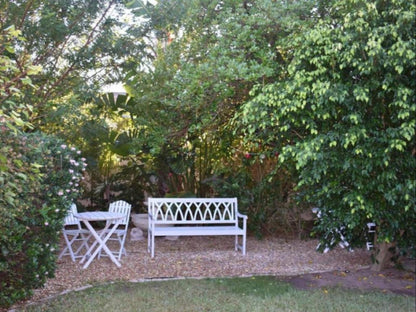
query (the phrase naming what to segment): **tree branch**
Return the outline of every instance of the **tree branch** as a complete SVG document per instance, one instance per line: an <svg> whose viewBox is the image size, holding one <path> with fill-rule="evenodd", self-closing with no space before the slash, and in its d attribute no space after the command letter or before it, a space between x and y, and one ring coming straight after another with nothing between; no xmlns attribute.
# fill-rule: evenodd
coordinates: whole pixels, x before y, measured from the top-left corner
<svg viewBox="0 0 416 312"><path fill-rule="evenodd" d="M110 2L98 21L97 22L92 29L87 38L87 40L80 50L81 51L88 47L93 40L96 32L99 27L100 26L107 15L112 6L114 5L116 1L112 0ZM68 76L76 67L76 61L74 61L55 82L51 85L43 96L42 99L47 100L50 96L55 88L63 82ZM37 94L40 96L40 93Z"/></svg>

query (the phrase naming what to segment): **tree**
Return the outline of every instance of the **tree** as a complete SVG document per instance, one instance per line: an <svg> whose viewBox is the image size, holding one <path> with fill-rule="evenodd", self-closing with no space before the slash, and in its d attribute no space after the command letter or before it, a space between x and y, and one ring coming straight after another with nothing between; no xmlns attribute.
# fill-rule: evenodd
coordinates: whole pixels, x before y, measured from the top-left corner
<svg viewBox="0 0 416 312"><path fill-rule="evenodd" d="M403 248L414 246L416 207L415 189L416 151L415 139L416 83L415 57L416 41L413 35L416 12L415 3L403 0L383 1L342 0L333 2L329 15L299 37L293 59L288 69L288 75L279 81L256 90L256 98L243 107L244 124L248 125L247 134L252 138L257 138L259 133L266 133L268 141L279 142L282 146L281 163L293 163L299 173L298 190L301 199L321 208L321 218L316 228L321 234L322 248L335 246L340 239L337 229L344 229L346 238L352 243L362 241L367 222L375 222L377 226L377 242L382 243L394 243ZM258 118L266 115L270 118Z"/></svg>
<svg viewBox="0 0 416 312"><path fill-rule="evenodd" d="M120 1L114 0L109 1L105 0L83 1L73 0L51 1L47 0L39 1L20 1L0 1L0 29L14 29L24 40L8 42L11 49L7 50L5 55L14 63L16 70L4 72L8 79L2 86L5 91L0 96L0 103L5 110L4 102L12 100L16 93L10 91L14 88L21 89L20 106L27 107L26 119L32 122L38 129L47 123L49 114L59 112L62 105L73 105L77 103L70 98L80 99L81 103L105 84L120 80L121 70L121 63L131 54L141 54L142 42L134 38L121 35L125 32L127 13ZM26 88L24 79L27 74L27 68L23 65L30 61L38 70L36 74L31 76L31 85L35 88Z"/></svg>
<svg viewBox="0 0 416 312"><path fill-rule="evenodd" d="M299 16L304 15L305 24L311 21L310 7L303 0L294 4L288 1L278 5L273 1L225 1L220 3L209 1L191 0L187 1L163 1L154 6L147 5L149 19L147 28L153 35L154 64L149 70L137 72L138 66L132 66L133 70L126 76L131 77L127 83L129 92L135 99L136 105L131 107L137 125L145 129L144 133L150 151L156 156L172 155L159 161L166 164L166 175L169 171L187 181L188 176L198 180L187 183L190 192L203 192L200 182L209 177L217 170L227 168L231 164L219 160L229 159L231 163L235 158L236 150L241 148L241 140L233 135L231 121L237 108L249 98L249 90L256 84L275 80L280 74L281 64L285 62L285 57L276 47L277 41L286 39L289 32L289 16L301 20ZM298 28L291 23L292 30Z"/></svg>

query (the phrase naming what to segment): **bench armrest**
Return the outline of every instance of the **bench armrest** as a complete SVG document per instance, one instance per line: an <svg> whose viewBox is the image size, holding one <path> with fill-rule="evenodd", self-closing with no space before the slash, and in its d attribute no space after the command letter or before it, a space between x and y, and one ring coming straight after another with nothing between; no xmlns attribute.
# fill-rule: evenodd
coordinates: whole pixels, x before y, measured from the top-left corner
<svg viewBox="0 0 416 312"><path fill-rule="evenodd" d="M242 224L244 232L246 231L247 225L247 219L248 219L247 215L242 214L238 212L236 213L237 221L237 226L241 221L238 220L242 219Z"/></svg>
<svg viewBox="0 0 416 312"><path fill-rule="evenodd" d="M242 214L238 212L237 213L237 218L242 218L247 220L248 216L247 218L247 215Z"/></svg>

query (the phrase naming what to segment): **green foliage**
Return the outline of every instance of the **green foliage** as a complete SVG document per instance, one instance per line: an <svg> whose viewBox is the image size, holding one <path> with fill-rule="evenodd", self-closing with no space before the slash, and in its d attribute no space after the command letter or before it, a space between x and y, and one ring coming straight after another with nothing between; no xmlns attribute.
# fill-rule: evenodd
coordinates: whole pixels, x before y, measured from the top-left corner
<svg viewBox="0 0 416 312"><path fill-rule="evenodd" d="M276 171L276 165L279 155L274 153L267 155L264 150L257 153L252 152L244 154L240 153L236 155L239 161L229 162L229 166L225 165L221 171L218 171L216 175L202 182L211 186L216 196L222 197L237 197L239 204L239 210L248 215L248 229L260 239L264 235L272 235L281 234L290 235L299 230L297 221L298 215L302 209L298 204L295 208L295 204L293 188L293 178L290 172L280 168Z"/></svg>
<svg viewBox="0 0 416 312"><path fill-rule="evenodd" d="M31 1L23 0L19 1L0 1L0 31L11 30L19 36L19 40L8 40L6 57L10 59L11 70L5 71L7 78L5 86L10 90L13 86L21 91L19 95L15 92L0 95L0 103L5 99L16 102L17 95L19 106L33 108L26 112L25 120L29 120L38 128L47 124L49 116L60 112L61 106L77 105L72 99L81 99L81 102L107 83L116 81L120 79L120 63L130 53L138 56L141 52L141 40L127 36L121 37L120 33L125 33L126 19L124 7L119 1L96 0L92 1L67 0L57 1L53 0ZM27 67L26 63L31 63L32 68ZM66 115L60 115L64 120Z"/></svg>
<svg viewBox="0 0 416 312"><path fill-rule="evenodd" d="M43 286L47 277L53 277L55 269L55 252L58 242L63 219L71 202L79 196L79 186L85 166L84 159L80 159L79 151L68 147L59 140L39 133L25 134L11 132L1 123L1 154L6 158L2 160L0 175L0 215L2 221L0 227L0 306L7 306L30 295L32 289Z"/></svg>
<svg viewBox="0 0 416 312"><path fill-rule="evenodd" d="M124 160L124 164L114 176L114 183L112 186L112 190L114 193L110 201L114 201L120 199L126 200L132 204L132 208L135 213L147 213L147 208L145 204L145 192L148 194L158 194L158 182L153 180L155 177L149 169L149 162L144 161L144 162L139 161L139 163L135 157L131 157L128 161Z"/></svg>
<svg viewBox="0 0 416 312"><path fill-rule="evenodd" d="M225 173L240 177L238 172L229 173L226 166L244 174L245 169L240 169L241 159L234 156L237 150L242 149L240 137L234 136L232 118L240 105L250 98L249 91L255 84L276 80L291 54L276 47L287 40L292 30L305 26L312 21L310 2L306 1L278 5L273 1L254 1L249 4L239 1L210 2L197 0L179 1L159 1L155 6L147 5L140 12L146 12L148 19L142 28L149 29L149 35L156 38L152 47L154 60L150 69L139 71L142 59L129 59L131 69L128 75L127 89L136 104L128 108L146 146L142 151L148 151L154 161L159 180L167 186L169 194L182 192L208 196L213 192L204 181ZM290 22L292 17L296 22Z"/></svg>
<svg viewBox="0 0 416 312"><path fill-rule="evenodd" d="M37 79L66 82L64 91L58 83L47 96L60 95L43 108L36 110L36 116L48 116L38 119L44 131L55 133L82 148L89 162L90 183L86 194L94 205L104 206L111 196L126 196L140 207L145 190L153 194L191 193L209 197L215 191L202 181L225 172L225 166L240 171L241 159L234 157L235 150L243 149L240 138L234 136L230 120L239 106L249 98L249 91L254 84L272 81L282 74L283 65L290 59L290 53L281 49L281 42L288 40L292 30L297 30L312 21L311 4L307 1L277 5L271 0L256 1L249 5L238 1L226 1L220 5L205 1L193 0L181 1L160 1L155 5L138 1L129 2L138 18L145 16L143 22L123 28L123 38L113 37L109 28L101 28L101 23L97 24L97 37L80 49L80 55L72 54L68 62L73 67L60 69L60 73L69 72L61 81L59 75L49 78L54 72L49 63L45 75ZM71 10L60 12L58 4L49 6L45 15L39 7L40 21L36 23L24 17L22 27L32 40L46 22L53 23L55 16L65 16L69 22L80 9L88 20L70 29L59 27L49 32L46 28L41 41L30 45L40 54L74 36L89 38L90 26L88 22L105 2L86 3L84 7L72 7L73 1L66 1ZM103 42L114 52L118 67L126 70L126 82L129 93L133 98L123 101L109 97L98 99L90 96L89 89L84 88L79 78L83 71L98 66L96 55L92 53L96 47L101 56L108 52L104 47ZM117 43L123 43L124 58L118 58ZM49 52L57 59L61 50L52 48ZM157 187L149 182L150 177L157 175ZM31 6L27 16L37 15ZM22 14L22 8L16 8L15 15ZM117 23L110 19L105 24ZM140 50L142 44L146 44L146 49ZM130 40L134 40L134 44L126 44ZM48 47L43 42L52 42ZM56 21L57 26L63 25Z"/></svg>
<svg viewBox="0 0 416 312"><path fill-rule="evenodd" d="M61 142L53 138L34 133L29 135L21 131L32 127L27 118L32 112L32 105L21 101L26 93L36 89L30 78L40 72L40 66L34 66L32 61L26 57L17 57L18 53L26 41L14 26L1 29L0 36L0 106L0 217L2 221L0 227L0 306L4 307L30 295L32 289L43 285L47 277L54 275L55 261L54 254L63 217L69 204L76 197L80 177L78 171L82 170L84 164L73 160L68 165L68 156L77 151L60 151L58 147ZM0 11L0 18L3 22L5 11Z"/></svg>
<svg viewBox="0 0 416 312"><path fill-rule="evenodd" d="M32 105L22 105L19 100L24 94L24 89L33 88L32 81L30 77L38 73L42 67L33 65L29 59L23 59L18 62L13 58L16 52L14 44L24 44L24 39L21 35L21 31L16 29L13 25L0 31L0 116L0 121L7 127L15 131L19 128L31 126L27 121L27 116L32 110Z"/></svg>
<svg viewBox="0 0 416 312"><path fill-rule="evenodd" d="M55 132L68 141L80 146L89 163L88 170L88 182L83 184L85 190L83 199L88 199L92 206L105 207L111 200L122 199L132 204L135 211L143 210L144 190L153 193L149 178L153 173L149 168L152 164L152 159L142 151L146 148L146 140L143 129L134 127L131 114L126 110L134 104L134 100L124 95L115 96L110 93L90 98L82 104L77 104L78 110L74 112L67 112L68 119L65 125L59 122L59 114L50 126L55 128Z"/></svg>
<svg viewBox="0 0 416 312"><path fill-rule="evenodd" d="M307 31L295 41L296 48L293 59L288 69L288 77L277 82L255 90L256 98L244 106L242 115L245 124L249 125L246 134L255 139L258 133L267 133L268 141L283 144L281 162L293 163L299 174L298 188L302 195L302 199L322 209L322 217L317 227L323 238L322 246L332 247L341 239L334 229L345 225L346 238L350 241L362 241L362 233L368 221L376 222L378 241L394 241L403 246L412 246L415 233L416 199L414 192L416 185L414 173L416 169L415 150L416 74L415 70L416 42L413 35L416 10L414 3L407 1L374 1L344 0L333 3L331 14ZM271 117L263 119L263 114Z"/></svg>

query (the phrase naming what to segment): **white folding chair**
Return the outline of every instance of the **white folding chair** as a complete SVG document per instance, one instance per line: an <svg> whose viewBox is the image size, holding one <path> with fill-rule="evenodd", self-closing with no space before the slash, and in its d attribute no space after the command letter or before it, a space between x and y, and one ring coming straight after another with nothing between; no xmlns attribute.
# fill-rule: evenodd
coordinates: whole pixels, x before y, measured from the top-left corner
<svg viewBox="0 0 416 312"><path fill-rule="evenodd" d="M73 216L77 213L77 206L73 203L68 211L67 215L64 220L64 223L62 231L66 244L66 245L59 255L59 260L65 255L70 255L73 262L77 258L83 257L80 253L83 248L89 249L88 240L90 236L89 230L82 228L79 220ZM74 247L77 247L73 244L78 241L82 243L74 252Z"/></svg>
<svg viewBox="0 0 416 312"><path fill-rule="evenodd" d="M129 220L130 220L131 204L128 203L122 200L117 201L109 204L109 212L113 212L120 213L124 214L125 216L121 221L119 225L112 235L108 240L118 241L120 248L116 250L112 250L109 245L110 250L114 255L118 257L118 260L120 260L122 254L127 255L124 245L128 230ZM119 220L111 222L115 223L120 221ZM100 255L101 257L101 252Z"/></svg>

